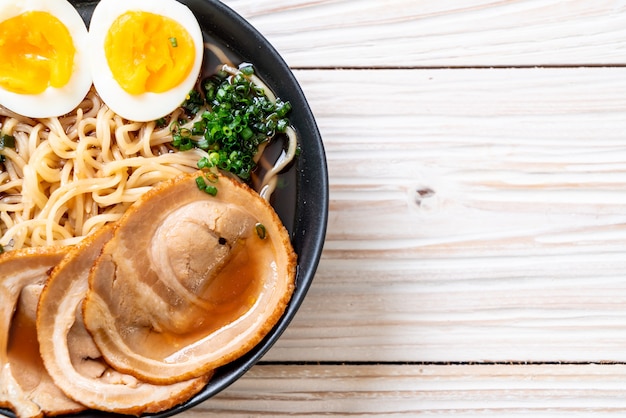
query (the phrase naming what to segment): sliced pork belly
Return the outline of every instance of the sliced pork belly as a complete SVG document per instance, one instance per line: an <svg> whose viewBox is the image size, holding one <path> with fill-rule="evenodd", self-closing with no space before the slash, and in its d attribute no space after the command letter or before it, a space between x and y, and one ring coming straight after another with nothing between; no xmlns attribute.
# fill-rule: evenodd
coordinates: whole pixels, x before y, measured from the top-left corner
<svg viewBox="0 0 626 418"><path fill-rule="evenodd" d="M0 406L12 409L20 417L33 417L78 412L86 408L82 405L71 400L55 385L45 369L40 356L35 326L37 303L43 284L48 279L48 271L60 261L66 253L66 248L28 248L30 249L9 251L0 256Z"/></svg>
<svg viewBox="0 0 626 418"><path fill-rule="evenodd" d="M112 412L130 414L154 413L170 408L184 401L199 391L208 381L208 375L172 385L155 385L146 383L126 374L118 372L110 367L102 358L101 354L83 325L81 304L88 289L88 273L95 259L99 255L103 245L112 235L112 227L105 227L75 246L52 272L40 299L37 320L37 332L42 357L46 367L55 382L67 395L91 408Z"/></svg>
<svg viewBox="0 0 626 418"><path fill-rule="evenodd" d="M215 197L198 189L196 179L204 173L198 172L169 181L151 190L129 209L118 223L111 240L106 243L90 274L90 288L83 305L84 323L107 361L118 369L150 382L163 383L174 382L202 375L241 356L259 342L276 323L284 311L293 291L296 265L296 258L286 230L271 206L249 187L222 175L205 181L218 189Z"/></svg>

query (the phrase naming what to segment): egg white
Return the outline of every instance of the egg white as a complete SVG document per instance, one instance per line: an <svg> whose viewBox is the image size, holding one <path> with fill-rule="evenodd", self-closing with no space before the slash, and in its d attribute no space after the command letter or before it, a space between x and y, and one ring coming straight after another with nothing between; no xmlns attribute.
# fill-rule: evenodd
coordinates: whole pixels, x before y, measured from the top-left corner
<svg viewBox="0 0 626 418"><path fill-rule="evenodd" d="M119 115L128 120L140 122L155 120L167 115L180 106L196 83L202 63L204 47L201 29L193 13L184 5L174 0L101 0L93 12L89 29L89 40L91 55L91 68L94 85L98 93L107 106ZM110 27L117 18L128 11L143 11L166 16L178 22L188 31L194 43L196 51L193 67L186 79L177 86L163 93L156 93L148 92L137 95L128 94L115 80L106 58L104 47L107 34Z"/></svg>
<svg viewBox="0 0 626 418"><path fill-rule="evenodd" d="M73 69L72 74L67 84L59 88L49 87L40 94L21 94L5 90L0 86L0 104L12 111L27 117L38 118L54 117L63 115L75 109L83 100L91 87L92 83L87 45L87 28L77 10L67 0L3 0L0 4L0 22L29 11L40 11L47 12L60 20L67 28L74 42L75 52Z"/></svg>

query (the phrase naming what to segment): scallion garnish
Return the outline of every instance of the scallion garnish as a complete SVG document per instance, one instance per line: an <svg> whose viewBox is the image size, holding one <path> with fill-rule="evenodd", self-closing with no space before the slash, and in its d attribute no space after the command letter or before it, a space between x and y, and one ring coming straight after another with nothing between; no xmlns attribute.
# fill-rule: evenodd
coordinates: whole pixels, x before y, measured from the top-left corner
<svg viewBox="0 0 626 418"><path fill-rule="evenodd" d="M213 196L216 196L218 191L218 190L215 186L209 185L207 185L204 190L207 193Z"/></svg>
<svg viewBox="0 0 626 418"><path fill-rule="evenodd" d="M156 127L161 128L165 127L167 124L167 120L165 117L161 117L155 121Z"/></svg>
<svg viewBox="0 0 626 418"><path fill-rule="evenodd" d="M1 136L0 134L0 150L4 149L5 148L15 148L15 137L11 135L6 134L2 134Z"/></svg>
<svg viewBox="0 0 626 418"><path fill-rule="evenodd" d="M182 106L188 114L193 115L197 114L200 110L205 104L205 100L197 90L193 90L188 93L187 97L183 103Z"/></svg>
<svg viewBox="0 0 626 418"><path fill-rule="evenodd" d="M170 43L173 48L176 48L178 46L177 42L177 38L175 37L170 37L169 40Z"/></svg>
<svg viewBox="0 0 626 418"><path fill-rule="evenodd" d="M257 223L255 226L256 232L259 238L261 239L265 239L267 235L267 232L265 226L261 223Z"/></svg>
<svg viewBox="0 0 626 418"><path fill-rule="evenodd" d="M201 190L215 197L218 191L217 187L211 184L207 184L204 177L197 177L196 180L197 187Z"/></svg>
<svg viewBox="0 0 626 418"><path fill-rule="evenodd" d="M254 74L254 69L252 65L250 64L246 64L241 66L240 67L239 69L244 75L249 76L253 74Z"/></svg>
<svg viewBox="0 0 626 418"><path fill-rule="evenodd" d="M15 148L16 144L15 143L15 137L11 135L6 134L2 134L1 136L0 134L0 153L3 149L8 148ZM5 163L6 159L5 155L1 154L0 155L0 163Z"/></svg>
<svg viewBox="0 0 626 418"><path fill-rule="evenodd" d="M255 72L253 66L245 63L234 76L221 71L202 82L202 92L191 91L182 106L189 115L198 115L201 109L207 109L200 117L196 117L192 129L185 131L178 126L172 128L173 136L172 145L181 150L187 150L195 147L208 151L208 156L198 160L198 168L205 169L216 167L234 174L245 181L250 180L252 172L256 166L254 158L260 144L267 141L278 132L284 132L289 124L287 116L291 109L291 103L277 99L274 103L265 95L264 91L252 82L249 77Z"/></svg>

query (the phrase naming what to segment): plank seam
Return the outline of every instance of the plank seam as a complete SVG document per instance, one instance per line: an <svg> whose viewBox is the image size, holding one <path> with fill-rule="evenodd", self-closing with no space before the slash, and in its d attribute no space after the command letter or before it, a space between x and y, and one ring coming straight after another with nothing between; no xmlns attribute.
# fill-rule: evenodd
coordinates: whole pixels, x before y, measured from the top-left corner
<svg viewBox="0 0 626 418"><path fill-rule="evenodd" d="M574 64L552 65L489 65L467 66L452 65L450 66L404 66L400 65L390 66L321 66L317 67L313 66L290 66L291 70L302 71L306 70L327 71L356 70L370 71L373 70L447 70L492 69L553 69L596 68L626 68L626 63L607 63L605 64Z"/></svg>
<svg viewBox="0 0 626 418"><path fill-rule="evenodd" d="M431 362L427 361L423 362L417 361L260 361L255 364L262 366L375 366L379 365L386 366L496 366L500 365L515 366L556 365L571 366L604 365L608 366L621 365L626 365L626 362L620 361L511 361L477 362L451 361Z"/></svg>

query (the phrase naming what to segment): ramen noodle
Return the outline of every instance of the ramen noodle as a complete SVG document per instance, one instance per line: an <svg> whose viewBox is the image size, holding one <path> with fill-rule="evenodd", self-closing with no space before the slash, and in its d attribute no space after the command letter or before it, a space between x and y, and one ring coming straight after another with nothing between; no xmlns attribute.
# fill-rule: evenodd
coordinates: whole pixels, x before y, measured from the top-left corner
<svg viewBox="0 0 626 418"><path fill-rule="evenodd" d="M4 147L2 151L4 160L0 165L0 245L6 250L48 245L72 245L104 225L119 219L129 205L154 185L183 173L197 171L197 161L208 153L196 148L185 151L177 151L170 144L171 138L170 126L158 126L156 122L128 122L110 110L92 89L82 103L73 113L59 118L29 119L4 109L0 109L0 134L15 137L15 147ZM295 156L297 139L294 129L288 127L286 132L287 142L286 150L272 167L267 168L259 190L260 195L268 200L276 186L276 177ZM169 117L172 121L182 116L182 110L178 109ZM276 100L271 91L263 85L268 99ZM224 70L234 72L238 70L226 64ZM254 76L253 82L262 84L258 77Z"/></svg>

